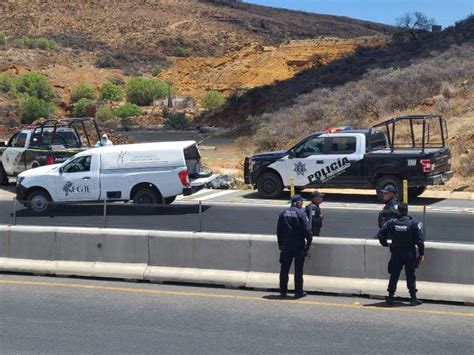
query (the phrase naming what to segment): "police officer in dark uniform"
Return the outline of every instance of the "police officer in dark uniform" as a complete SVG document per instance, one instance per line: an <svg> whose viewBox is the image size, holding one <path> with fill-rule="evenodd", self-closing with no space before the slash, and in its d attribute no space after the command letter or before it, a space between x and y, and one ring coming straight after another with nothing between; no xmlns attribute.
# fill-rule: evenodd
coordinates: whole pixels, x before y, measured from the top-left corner
<svg viewBox="0 0 474 355"><path fill-rule="evenodd" d="M294 274L295 290L295 299L301 298L307 295L303 291L303 270L305 255L311 244L312 240L311 228L307 217L302 209L303 199L298 193L292 198L290 207L281 212L278 219L277 230L278 245L281 252L280 257L281 268L280 271L280 294L283 298L287 296L288 275L293 259L295 260L295 270Z"/></svg>
<svg viewBox="0 0 474 355"><path fill-rule="evenodd" d="M318 191L313 191L311 194L311 204L305 207L305 212L308 218L310 224L312 228L312 236L319 236L322 227L322 223L324 216L321 212L320 205L322 202L324 194L323 194Z"/></svg>
<svg viewBox="0 0 474 355"><path fill-rule="evenodd" d="M398 210L399 216L390 220L383 225L377 235L382 246L386 247L390 247L391 254L391 258L388 265L388 271L390 275L388 290L387 304L393 305L397 284L402 268L405 267L407 287L410 293L411 299L411 305L414 306L421 304L416 295L417 290L416 285L415 269L419 263L424 260L424 245L422 229L422 224L408 215L408 205L402 202L398 204ZM390 234L392 237L392 241L390 245L386 239ZM419 256L415 255L417 246Z"/></svg>
<svg viewBox="0 0 474 355"><path fill-rule="evenodd" d="M378 225L380 229L383 225L383 224L392 218L396 218L398 215L397 207L400 202L396 196L396 190L394 186L388 185L382 190L383 196L384 202L385 200L385 205L381 211L378 216Z"/></svg>

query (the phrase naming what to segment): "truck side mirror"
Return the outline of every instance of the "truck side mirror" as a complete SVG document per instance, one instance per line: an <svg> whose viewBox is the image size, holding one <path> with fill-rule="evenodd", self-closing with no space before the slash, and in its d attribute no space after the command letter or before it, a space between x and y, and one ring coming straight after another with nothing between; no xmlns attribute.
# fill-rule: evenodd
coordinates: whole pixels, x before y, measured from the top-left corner
<svg viewBox="0 0 474 355"><path fill-rule="evenodd" d="M293 149L291 150L290 150L288 155L289 159L293 159L295 157L295 153Z"/></svg>
<svg viewBox="0 0 474 355"><path fill-rule="evenodd" d="M61 174L62 176L63 172L63 167L59 167L59 174Z"/></svg>

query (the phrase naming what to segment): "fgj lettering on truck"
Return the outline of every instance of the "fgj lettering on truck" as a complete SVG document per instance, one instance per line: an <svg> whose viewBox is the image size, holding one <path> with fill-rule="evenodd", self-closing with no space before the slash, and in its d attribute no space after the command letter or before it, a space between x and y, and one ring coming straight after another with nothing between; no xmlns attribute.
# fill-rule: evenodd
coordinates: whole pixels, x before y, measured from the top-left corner
<svg viewBox="0 0 474 355"><path fill-rule="evenodd" d="M367 129L353 129L349 127L333 128L311 134L287 150L261 153L245 158L244 165L245 183L252 185L263 198L276 198L289 186L292 177L297 190L311 187L346 188L374 188L381 199L384 187L392 185L400 194L404 178L408 181L408 193L412 196L418 196L424 192L427 186L442 184L453 176L451 169L451 153L446 144L447 138L447 122L439 115L418 115L399 117L387 120ZM400 139L400 134L404 135L404 140Z"/></svg>
<svg viewBox="0 0 474 355"><path fill-rule="evenodd" d="M16 176L26 170L36 168L41 166L54 164L63 162L70 157L80 152L93 146L94 142L100 137L100 132L95 121L90 118L74 118L76 119L48 120L37 126L30 126L17 132L6 142L0 148L0 185L4 185L8 184L8 178Z"/></svg>
<svg viewBox="0 0 474 355"><path fill-rule="evenodd" d="M196 141L179 141L177 142L166 142L108 146L90 149L79 153L60 164L48 165L25 171L18 175L16 191L18 201L36 213L44 213L54 203L73 203L103 201L113 202L122 201L132 201L136 204L171 204L177 196L183 194L188 195L197 191L217 176L203 172L201 165L201 157Z"/></svg>

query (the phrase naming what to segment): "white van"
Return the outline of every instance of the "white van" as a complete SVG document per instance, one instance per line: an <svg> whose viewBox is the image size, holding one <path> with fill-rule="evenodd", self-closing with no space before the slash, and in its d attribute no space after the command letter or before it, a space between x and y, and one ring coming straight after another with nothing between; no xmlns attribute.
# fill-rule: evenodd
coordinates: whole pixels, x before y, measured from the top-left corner
<svg viewBox="0 0 474 355"><path fill-rule="evenodd" d="M197 190L216 177L202 172L200 152L195 141L178 141L174 142L149 143L109 146L90 149L77 154L61 164L49 165L26 171L18 175L16 192L17 200L35 212L40 213L46 211L50 202L65 202L70 203L77 202L104 201L132 201L137 204L157 204L162 203L169 204L173 202L177 196L183 194L188 195Z"/></svg>

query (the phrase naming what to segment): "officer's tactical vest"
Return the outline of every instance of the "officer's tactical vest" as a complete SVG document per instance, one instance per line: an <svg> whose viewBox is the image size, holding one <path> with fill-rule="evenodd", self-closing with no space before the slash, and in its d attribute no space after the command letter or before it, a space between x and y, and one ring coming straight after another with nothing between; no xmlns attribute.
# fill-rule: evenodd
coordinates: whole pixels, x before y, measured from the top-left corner
<svg viewBox="0 0 474 355"><path fill-rule="evenodd" d="M392 246L396 248L413 248L414 246L412 231L410 228L411 222L408 218L401 219L403 220L397 219L394 222L394 232L392 238Z"/></svg>

